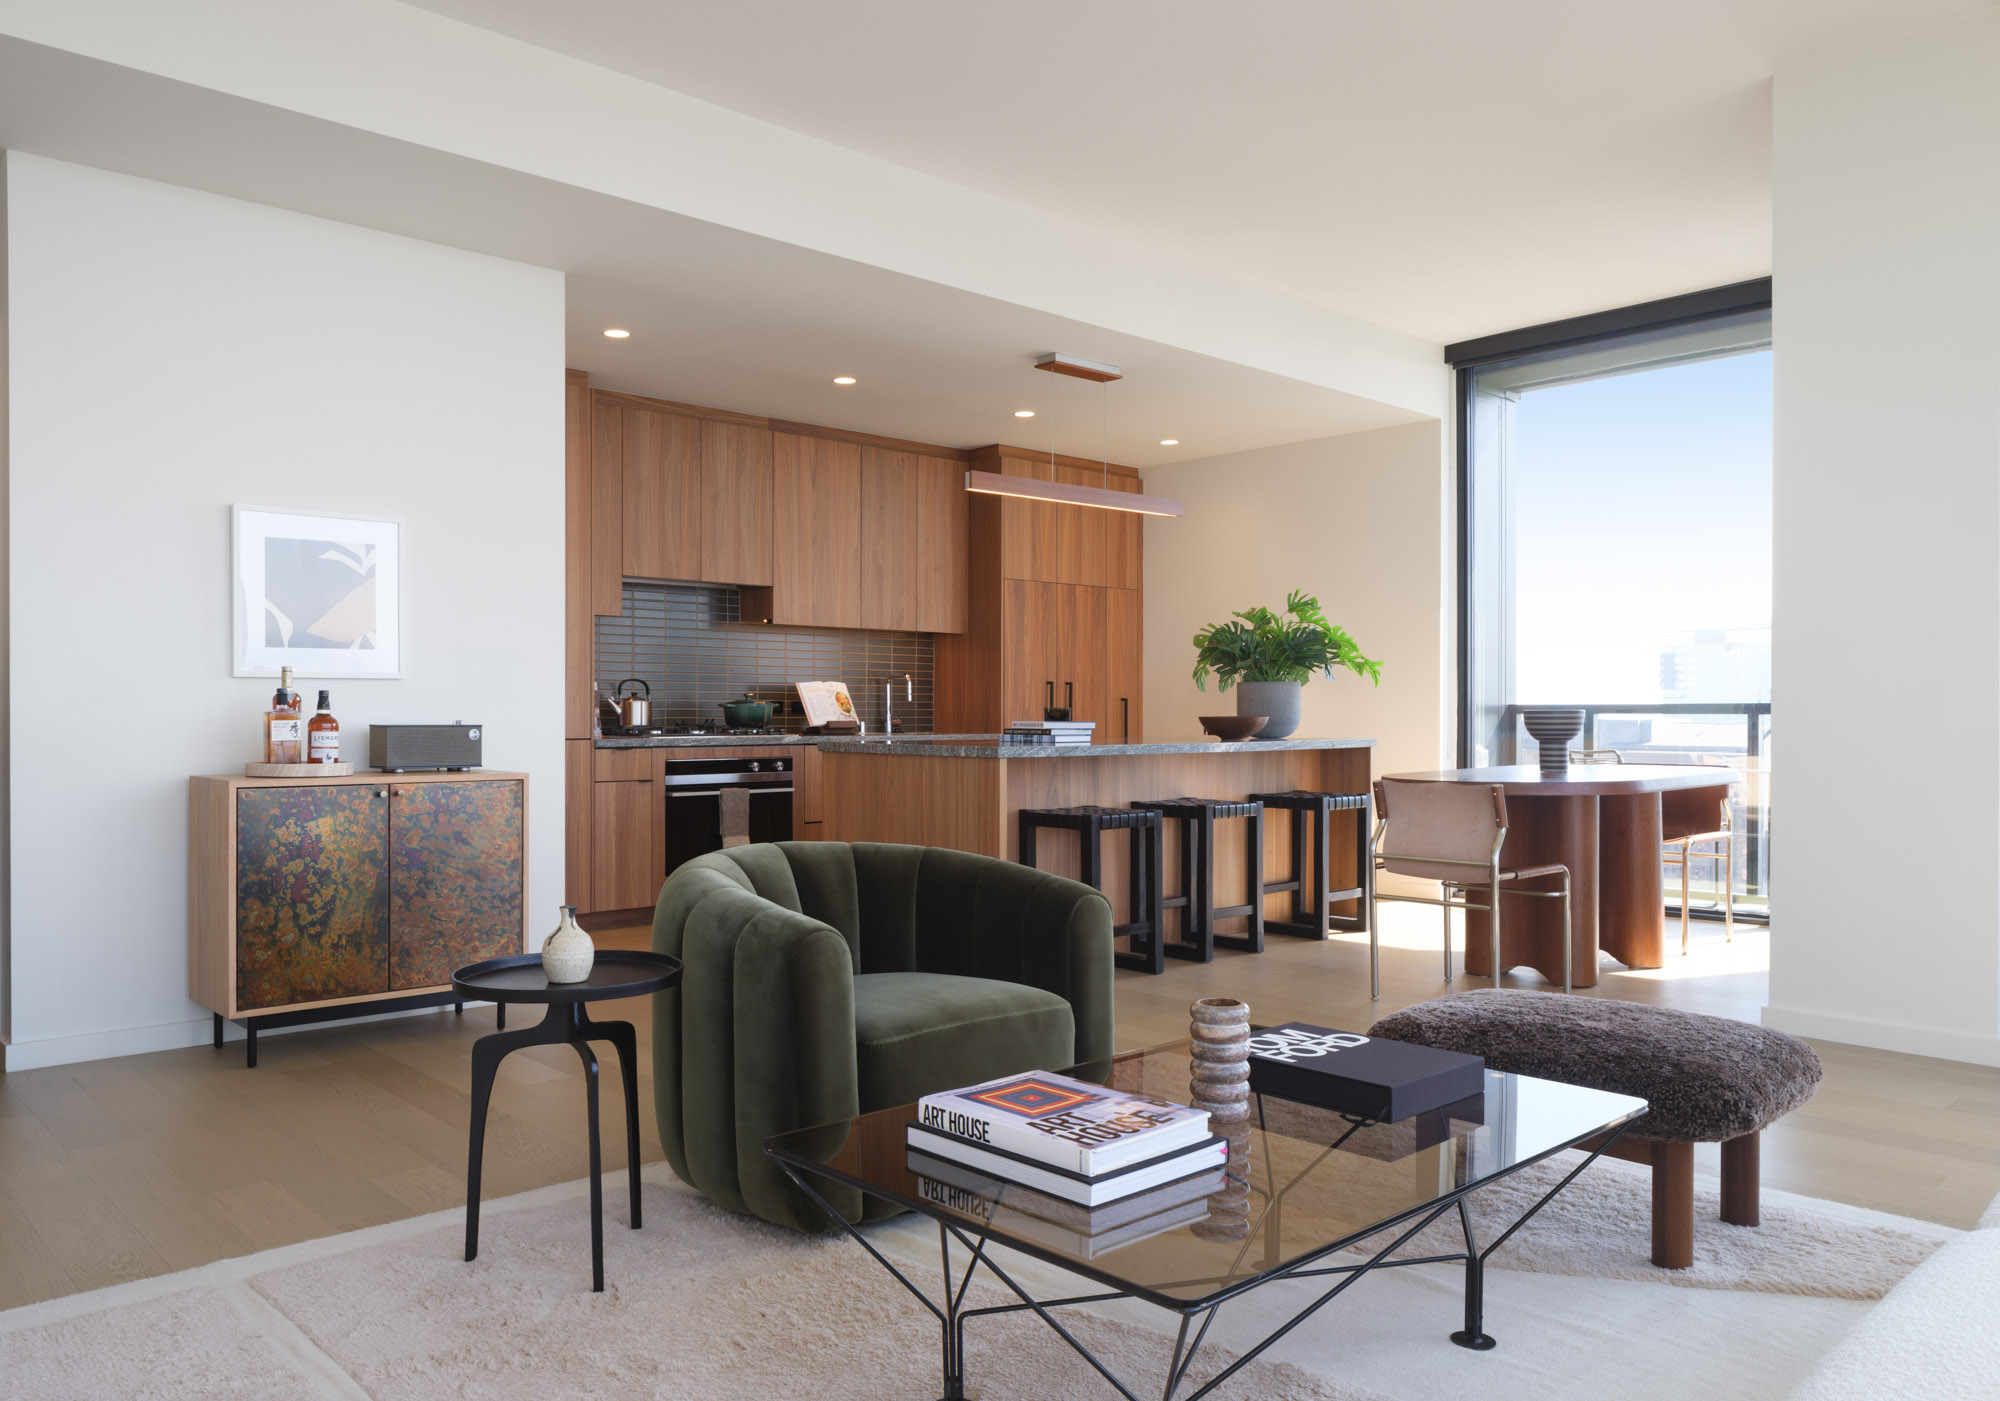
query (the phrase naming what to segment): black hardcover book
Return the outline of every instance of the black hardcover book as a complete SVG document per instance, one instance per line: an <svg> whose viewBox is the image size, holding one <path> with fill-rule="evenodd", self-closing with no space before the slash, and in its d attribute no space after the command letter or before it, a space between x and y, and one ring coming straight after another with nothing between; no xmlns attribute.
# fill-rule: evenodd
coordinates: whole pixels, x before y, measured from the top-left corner
<svg viewBox="0 0 2000 1401"><path fill-rule="evenodd" d="M1253 1033L1249 1044L1250 1088L1255 1092L1385 1122L1397 1122L1484 1093L1484 1061L1479 1057L1299 1023L1291 1023Z"/></svg>

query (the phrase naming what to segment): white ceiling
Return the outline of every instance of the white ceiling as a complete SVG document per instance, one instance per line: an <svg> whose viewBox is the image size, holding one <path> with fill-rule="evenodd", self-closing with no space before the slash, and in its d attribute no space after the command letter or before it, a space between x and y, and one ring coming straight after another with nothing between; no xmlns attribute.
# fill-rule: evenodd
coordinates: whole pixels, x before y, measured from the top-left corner
<svg viewBox="0 0 2000 1401"><path fill-rule="evenodd" d="M1004 442L1046 447L1053 391L1058 451L1145 466L1411 422L1422 415L1356 395L685 216L32 44L0 38L0 147L92 165L566 271L567 363L609 389L958 447ZM1105 390L1032 370L1033 356L1055 349L1122 364L1129 378ZM613 342L600 334L608 325L631 329L631 339ZM844 373L860 382L844 389L830 380ZM1038 411L1031 421L1011 416L1023 406Z"/></svg>
<svg viewBox="0 0 2000 1401"><path fill-rule="evenodd" d="M1326 306L1437 341L1449 341L1747 278L1770 272L1769 75L1800 54L1985 8L2000 0L1524 0L1267 0L1218 6L1213 0L1018 0L1005 5L906 0L717 4L701 0L416 0L416 4L936 176L1245 275Z"/></svg>

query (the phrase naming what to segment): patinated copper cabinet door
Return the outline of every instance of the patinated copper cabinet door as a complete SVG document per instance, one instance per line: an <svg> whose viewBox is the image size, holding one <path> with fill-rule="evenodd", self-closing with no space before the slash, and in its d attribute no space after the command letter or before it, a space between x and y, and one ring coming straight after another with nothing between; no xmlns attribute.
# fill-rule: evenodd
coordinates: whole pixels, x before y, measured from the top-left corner
<svg viewBox="0 0 2000 1401"><path fill-rule="evenodd" d="M389 987L395 991L448 984L455 968L486 959L520 952L523 932L523 802L520 782L475 782L400 783L391 787L389 838Z"/></svg>
<svg viewBox="0 0 2000 1401"><path fill-rule="evenodd" d="M237 946L236 950L237 1008L245 1010L382 993L389 989L389 806L384 788L358 785L244 789L238 796L236 841Z"/></svg>

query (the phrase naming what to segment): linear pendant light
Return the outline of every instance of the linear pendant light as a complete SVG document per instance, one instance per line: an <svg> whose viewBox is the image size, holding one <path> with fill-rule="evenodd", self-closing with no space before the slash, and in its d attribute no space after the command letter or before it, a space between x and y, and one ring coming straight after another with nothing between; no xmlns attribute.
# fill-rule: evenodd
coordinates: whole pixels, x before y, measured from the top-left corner
<svg viewBox="0 0 2000 1401"><path fill-rule="evenodd" d="M1099 508L1145 515L1180 517L1183 503L1176 499L1055 481L1055 418L1052 393L1050 419L1050 478L1046 480L968 469L964 483L969 492ZM1034 367L1054 374L1085 379L1103 385L1122 378L1122 371L1115 365L1053 352L1038 358ZM1108 481L1108 450L1103 467Z"/></svg>

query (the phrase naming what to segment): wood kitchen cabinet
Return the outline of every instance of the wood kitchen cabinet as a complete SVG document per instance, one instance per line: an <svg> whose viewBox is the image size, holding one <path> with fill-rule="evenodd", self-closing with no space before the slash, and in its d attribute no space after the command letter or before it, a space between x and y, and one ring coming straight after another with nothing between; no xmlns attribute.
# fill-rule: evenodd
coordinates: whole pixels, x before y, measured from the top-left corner
<svg viewBox="0 0 2000 1401"><path fill-rule="evenodd" d="M660 579L694 579L700 577L702 566L702 422L690 416L628 408L620 409L623 573L627 576Z"/></svg>
<svg viewBox="0 0 2000 1401"><path fill-rule="evenodd" d="M522 951L525 936L526 776L497 772L388 781L380 775L284 780L200 776L190 780L189 911L189 992L192 999L224 1018L265 1016L419 994L448 994L451 970L468 963Z"/></svg>
<svg viewBox="0 0 2000 1401"><path fill-rule="evenodd" d="M915 629L935 633L964 633L968 623L968 493L964 490L965 462L920 454L917 458L917 481L919 518L916 579L917 607Z"/></svg>
<svg viewBox="0 0 2000 1401"><path fill-rule="evenodd" d="M857 627L911 631L919 629L922 560L920 542L922 513L920 460L916 454L869 446L861 449L859 537L861 579Z"/></svg>
<svg viewBox="0 0 2000 1401"><path fill-rule="evenodd" d="M655 866L663 861L663 839L660 833L664 796L657 780L599 782L594 785L592 872L593 909L621 910L652 906L659 892Z"/></svg>
<svg viewBox="0 0 2000 1401"><path fill-rule="evenodd" d="M855 443L777 432L773 438L773 585L766 597L744 600L746 617L754 610L776 624L859 627L862 608L861 526L862 514L862 448Z"/></svg>
<svg viewBox="0 0 2000 1401"><path fill-rule="evenodd" d="M935 724L940 731L985 732L1041 715L1053 689L1055 706L1068 703L1075 719L1095 722L1094 741L1103 743L1143 737L1142 553L1139 517L1105 509L981 494L967 497L969 585L966 632L939 636L936 642ZM1056 481L1136 492L1143 489L1139 477L1125 470L1062 460L1055 464ZM1049 461L998 448L973 453L973 468L1019 476L1048 476Z"/></svg>
<svg viewBox="0 0 2000 1401"><path fill-rule="evenodd" d="M747 586L769 586L773 581L773 433L767 428L709 420L701 423L701 547L698 580Z"/></svg>

